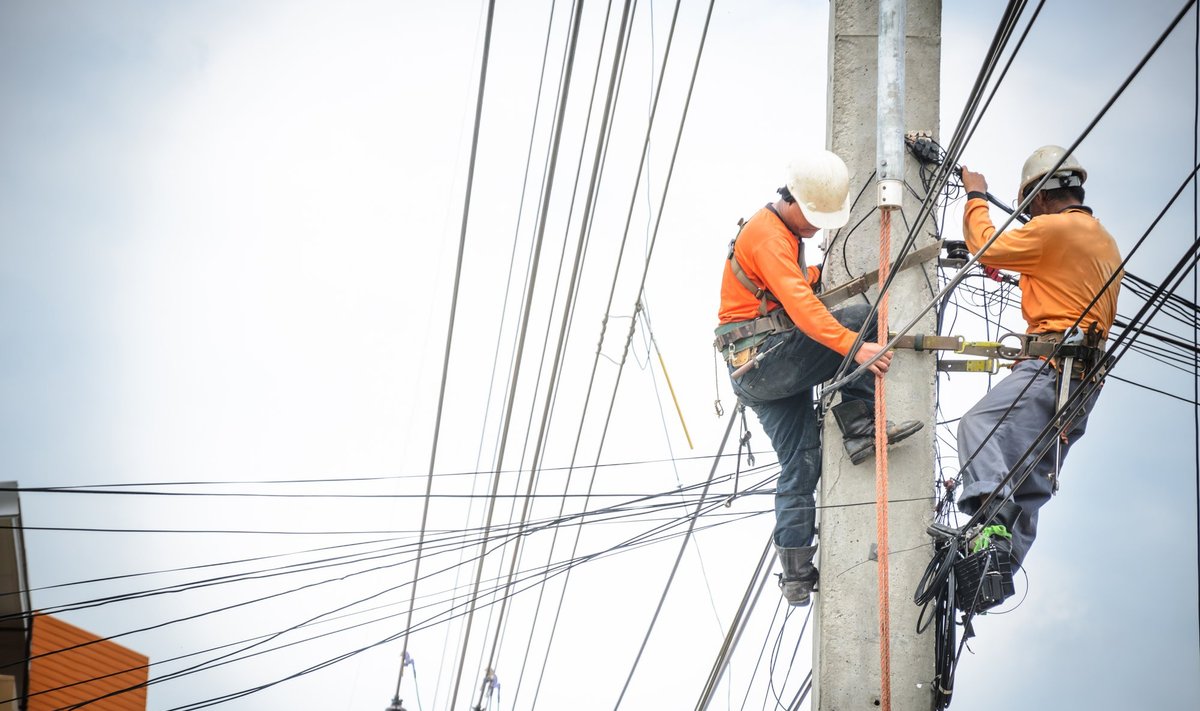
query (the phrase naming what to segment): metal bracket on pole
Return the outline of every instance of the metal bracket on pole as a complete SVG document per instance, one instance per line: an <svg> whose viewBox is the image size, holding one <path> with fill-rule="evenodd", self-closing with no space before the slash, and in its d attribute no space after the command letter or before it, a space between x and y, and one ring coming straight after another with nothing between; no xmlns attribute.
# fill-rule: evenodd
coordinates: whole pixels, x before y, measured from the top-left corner
<svg viewBox="0 0 1200 711"><path fill-rule="evenodd" d="M891 210L903 208L903 196L904 186L903 181L888 179L886 180L881 180L877 182L877 194L878 206L882 209L887 209Z"/></svg>
<svg viewBox="0 0 1200 711"><path fill-rule="evenodd" d="M937 370L943 372L968 372L994 374L999 372L1000 364L995 358L984 358L982 359L940 359L937 364Z"/></svg>
<svg viewBox="0 0 1200 711"><path fill-rule="evenodd" d="M918 351L950 351L957 354L983 356L981 359L938 359L937 370L944 372L966 372L996 374L1001 366L999 359L1011 359L1013 352L997 342L982 341L978 342L966 341L962 336L946 336L922 334L906 334L896 339L893 333L891 338L895 340L894 348L900 348Z"/></svg>
<svg viewBox="0 0 1200 711"><path fill-rule="evenodd" d="M878 282L878 270L874 270L843 284L817 295L819 299L828 309L853 296L864 293ZM921 264L935 257L941 252L942 242L938 241L926 246L911 253L898 263L894 261L888 271L900 271L912 266Z"/></svg>

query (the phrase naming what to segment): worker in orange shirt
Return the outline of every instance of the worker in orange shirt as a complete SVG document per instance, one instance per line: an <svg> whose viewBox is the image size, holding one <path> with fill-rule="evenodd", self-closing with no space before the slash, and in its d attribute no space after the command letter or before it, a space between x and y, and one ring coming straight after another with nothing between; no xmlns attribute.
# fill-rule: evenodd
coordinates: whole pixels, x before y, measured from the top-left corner
<svg viewBox="0 0 1200 711"><path fill-rule="evenodd" d="M814 561L815 490L821 469L820 435L812 388L834 376L848 353L858 365L878 355L878 359L841 389L842 401L832 409L854 465L874 456L874 376L887 373L892 355L875 342L876 327L866 304L847 305L832 312L815 296L814 287L820 280L820 267L806 264L803 242L821 230L842 227L849 217L847 165L835 154L822 150L802 154L789 165L786 186L778 190L781 197L754 214L743 226L730 249L723 276L716 346L725 358L732 373L758 356L758 364L732 383L739 400L755 412L778 457L781 468L775 496L776 520L773 538L783 571L779 582L790 605L807 605L819 577ZM923 423L912 421L888 427L888 443L899 441L920 429ZM865 340L853 350L859 331L865 331Z"/></svg>
<svg viewBox="0 0 1200 711"><path fill-rule="evenodd" d="M964 167L961 174L968 199L964 214L964 233L968 248L985 267L1020 272L1021 311L1035 340L1059 343L1082 339L1094 359L1099 357L1115 316L1120 282L1121 255L1114 239L1084 204L1087 171L1062 147L1050 145L1037 149L1023 165L1020 190L1022 200L1053 170L1028 206L1032 218L1024 227L1004 232L985 251L980 251L996 231L988 211L986 178ZM959 509L970 514L977 512L991 493L996 492L983 519L985 526L973 545L973 550L996 545L1010 558L1014 569L1022 563L1036 535L1039 510L1052 496L1058 467L1072 445L1083 433L1102 384L1101 376L1075 416L1063 418L1062 378L1070 378L1068 393L1083 384L1081 377L1090 364L1085 357L1072 359L1071 372L1062 372L1066 359L1054 358L1048 366L1041 358L1019 361L1010 373L961 418L958 429L958 453L962 464ZM1012 469L1025 470L1030 461L1020 462L1032 445L1035 461L1023 481L1016 477L1001 485ZM1057 425L1040 441L1038 436L1052 421Z"/></svg>

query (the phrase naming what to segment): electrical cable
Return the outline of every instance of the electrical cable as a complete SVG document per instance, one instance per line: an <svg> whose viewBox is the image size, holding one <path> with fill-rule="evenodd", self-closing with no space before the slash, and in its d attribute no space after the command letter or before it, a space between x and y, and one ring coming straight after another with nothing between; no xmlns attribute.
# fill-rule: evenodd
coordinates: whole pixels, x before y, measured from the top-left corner
<svg viewBox="0 0 1200 711"><path fill-rule="evenodd" d="M376 643L354 651L348 654L342 655L318 666L310 668L294 675L260 687L256 687L252 690L246 690L246 693L253 693L290 679L311 672L328 665L352 656L366 650L397 639L406 632L398 633ZM625 542L609 547L606 551L610 553L624 549L632 545L641 545L638 541L642 538L644 541L644 536L639 536L628 540ZM559 572L563 572L582 562L594 559L603 555L604 551L600 553L589 554L579 559L578 561L572 562L563 567ZM168 678L160 677L154 680L151 680L137 687L132 687L120 690L107 696L111 696L126 692L134 688L138 688L156 683L160 683ZM191 673L202 670L198 668L193 668L182 672L176 672L169 678L174 678L182 675L186 673ZM217 663L216 665L223 665L237 660L224 660ZM710 506L710 509L721 506L719 501ZM664 540L680 535L687 535L685 534L679 533L677 534L672 534L665 539ZM230 697L227 695L219 698L223 701L230 700ZM250 656L257 656L260 654L266 652L256 652ZM687 520L694 520L694 516L689 516ZM766 513L764 512L760 512L751 515L758 515L758 513ZM89 703L98 699L94 699L88 702ZM540 583L536 583L533 585L540 585ZM531 577L537 577L536 573L535 575ZM106 696L99 698L108 698ZM200 702L204 704L208 702ZM416 630L408 630L411 631L418 631ZM465 614L469 613L460 613Z"/></svg>
<svg viewBox="0 0 1200 711"><path fill-rule="evenodd" d="M943 702L948 704L949 700L948 692L944 691L944 689L952 685L953 665L947 666L941 663L941 655L939 655L939 683L938 685L940 689L943 689L943 693L947 695L943 697L939 697L938 701L939 703L938 708L945 708L941 705ZM944 617L945 611L945 606L944 601L939 602L939 608L942 608L938 611L943 614L939 615ZM1014 471L1010 472L1009 476L1005 478L1006 483L1016 472L1015 470L1021 466L1019 462ZM948 552L953 555L954 550L954 546L947 546ZM949 676L950 682L943 676L946 671L948 668L950 677ZM1039 435L1039 438L1035 439L1034 444L1030 446L1032 450L1036 445L1042 435ZM919 586L917 597L920 598L922 597L922 590ZM967 524L968 527L974 523L975 519L978 515L976 517L972 517L972 521ZM946 571L946 574L949 574L950 568L944 565L943 567ZM936 563L937 559L935 557L935 560L931 562L931 569ZM1005 485L1003 483L997 487L997 491L999 491L1001 486ZM938 589L940 590L944 589L939 584ZM1032 469L1032 462L1028 470L1031 471ZM949 623L952 628L953 624L952 621ZM984 510L984 507L981 507L980 511ZM1030 193L1031 196L1036 190ZM1080 401L1080 406L1082 406L1082 401ZM1109 287L1106 283L1105 288ZM1109 282L1110 284L1112 280L1110 278ZM1075 395L1079 395L1078 391ZM1096 299L1093 299L1094 304ZM926 598L925 602L929 601ZM1026 456L1029 455L1027 451ZM1128 334L1128 328L1126 332ZM966 465L964 462L964 468ZM993 496L996 494L993 492ZM1172 202L1174 199L1172 197ZM974 455L972 453L972 458ZM968 262L968 266L970 265ZM991 498L989 495L989 499ZM943 625L945 624L943 621ZM1160 40L1161 43L1161 37ZM986 244L985 247L986 250ZM928 570L927 573L928 576Z"/></svg>
<svg viewBox="0 0 1200 711"><path fill-rule="evenodd" d="M77 491L93 493L102 489L118 489L145 486L165 487L180 486L205 486L228 485L263 486L289 484L343 484L359 482L382 482L406 479L427 479L427 474L413 475L396 475L365 477L259 480L253 481L223 480L206 480L129 482L93 483L88 484L32 487L12 486L0 486L0 491L23 494L70 493ZM673 462L706 461L715 455L690 455L682 457L605 462L592 465L598 468L610 468L659 465ZM495 471L476 470L472 471L444 472L435 474L435 478L472 477ZM570 472L573 466L568 465L542 466L541 471ZM374 494L336 496L330 495L313 495L335 498L352 498L386 496ZM504 469L500 474L521 474L521 469ZM225 496L244 495L238 492L225 492ZM720 455L733 458L737 454Z"/></svg>
<svg viewBox="0 0 1200 711"><path fill-rule="evenodd" d="M987 99L979 109L975 117L974 123L967 132L962 144L964 148L971 140L982 119L990 105L1025 41L1030 31L1033 27L1045 3L1045 0L1039 0L1024 30L1015 45L1005 65L995 83ZM1017 15L1023 14L1024 8L1024 2ZM1017 17L1013 17L1014 25Z"/></svg>
<svg viewBox="0 0 1200 711"><path fill-rule="evenodd" d="M642 275L637 293L640 306L640 295L645 291L645 284L650 262L657 240L658 233L664 211L661 203L665 203L671 183L682 137L682 133L686 122L703 53L705 48L711 21L715 0L710 0L699 42L687 93L684 102L677 133L663 188L660 206L657 212L653 234L646 252L645 260ZM629 675L621 692L614 708L619 708L648 640L674 578L687 546L694 523L689 525L688 535L685 536L668 580L658 607L655 613ZM615 399L617 385L614 383L614 392L613 403L610 403L609 414L606 418L605 433L607 433L608 425ZM643 147L643 161L650 142L650 132L648 129ZM656 93L655 106L652 116L657 109L658 96ZM663 67L664 72L667 64L667 59L664 55ZM625 233L628 234L629 217L627 219ZM617 381L619 385L621 370L618 369ZM732 419L725 438L732 429ZM724 450L724 440L718 450ZM714 471L709 474L709 483ZM674 27L674 19L672 25L672 34ZM601 438L602 445L605 434ZM677 4L676 14L679 12ZM623 355L622 365L625 359ZM662 83L660 79L660 90ZM639 164L639 174L641 169Z"/></svg>
<svg viewBox="0 0 1200 711"><path fill-rule="evenodd" d="M474 123L471 152L464 198L463 216L461 225L457 260L442 368L431 449L429 475L426 492L427 496L432 492L433 476L440 434L449 366L459 295L475 169L478 149L487 71L489 61L495 4L495 0L489 0ZM422 534L415 563L412 593L415 601L424 534ZM422 533L426 527L431 499L427 498L424 503L422 517ZM403 674L404 667L402 663L395 688L398 696ZM404 655L408 653L408 639L406 634L403 645Z"/></svg>
<svg viewBox="0 0 1200 711"><path fill-rule="evenodd" d="M569 297L560 334L560 338L567 338L574 323L574 299L580 287L579 279L575 276L587 247L595 215L600 182L605 168L614 122L614 111L623 81L633 23L631 19L636 10L636 4L627 1L623 4L622 19L613 53L603 116L594 154L576 252L576 264L568 291ZM522 661L513 703L515 704L523 684L530 651L545 592L544 584L540 589L536 603L534 623L530 625L529 640ZM559 515L563 514L574 471L574 463L582 433L583 418L572 455L570 473L566 480L560 506ZM595 362L583 408L585 415L590 397L595 375ZM552 558L557 547L558 533L556 528L549 547L548 560ZM598 60L594 84L599 75L600 64Z"/></svg>
<svg viewBox="0 0 1200 711"><path fill-rule="evenodd" d="M330 579L330 581L341 580L348 577L346 575L341 575L334 579ZM516 534L520 534L522 536L529 533L526 531L521 531ZM370 570L365 570L365 572L373 572L373 570L377 570L381 568L374 568ZM262 600L267 598L260 598L255 601L250 602L262 602ZM679 519L674 519L674 521L679 521ZM114 635L114 637L119 637L119 635ZM125 633L121 635L127 634L131 634L129 633ZM167 622L172 624L174 622ZM217 611L223 611L221 610L214 610ZM385 567L391 567L390 565ZM354 574L360 574L359 572ZM293 593L294 591L288 591ZM211 614L210 612L205 614ZM111 637L106 639L112 639ZM138 631L132 631L135 632L140 632ZM246 604L245 602L241 604ZM667 493L670 495L670 492ZM674 506L674 504L671 505Z"/></svg>
<svg viewBox="0 0 1200 711"><path fill-rule="evenodd" d="M1112 374L1105 377L1144 389L1154 393L1172 398L1194 407L1200 407L1200 402L1194 400L1190 400L1166 391L1148 386L1134 381L1128 380Z"/></svg>
<svg viewBox="0 0 1200 711"><path fill-rule="evenodd" d="M580 263L587 250L588 237L595 212L593 202L597 194L598 185L606 163L609 143L607 139L612 130L611 112L602 123L600 138L597 143L596 160L591 175L583 223L580 230L579 245L576 251L576 264ZM609 95L606 104L610 106L615 104L624 74L624 60L628 50L627 31L622 31L618 36L618 47L624 48L614 50L614 71L618 73L616 80L609 79ZM567 306L568 319L565 332L569 334L575 313L573 306L575 297L579 288L579 283L573 279L568 291ZM574 455L573 453L564 492L569 489L574 467ZM560 515L565 509L566 499L564 495ZM629 13L628 3L625 10L625 18ZM552 541L551 548L551 556L555 547ZM541 593L540 592L538 606L540 610ZM620 70L615 70L619 63ZM555 543L557 538L557 529L555 535ZM522 671L518 686L523 675ZM591 386L589 383L589 398ZM593 97L595 93L594 82Z"/></svg>
<svg viewBox="0 0 1200 711"><path fill-rule="evenodd" d="M546 34L533 113L518 206L518 210L508 271L509 278L505 280L505 291L500 310L499 323L503 324L507 319L513 282L512 275L516 257L522 220L524 216L526 192L528 184L537 129L541 114L542 99L555 13L558 4L552 1L547 23ZM502 324L497 330L491 370L488 379L488 392L484 399L484 409L476 453L475 468L478 472L484 451L484 446L493 399L504 329ZM539 197L544 194L547 167L551 151L547 151L542 167L541 182L538 192ZM472 500L464 519L469 522L474 518L474 501ZM510 352L508 367L510 370L514 365L516 346L515 341ZM449 648L450 625L447 625L445 639L442 646L444 651ZM476 492L480 477L474 475L472 481L472 495ZM436 686L440 692L442 670L446 666L440 664ZM526 269L527 274L533 257L532 244L527 258ZM462 572L460 568L455 570L455 588ZM565 63L560 70L558 80L561 85ZM550 114L557 113L557 102ZM543 208L539 202L537 210ZM509 396L507 389L503 397ZM437 700L435 691L435 706Z"/></svg>
<svg viewBox="0 0 1200 711"><path fill-rule="evenodd" d="M646 534L638 534L640 535L627 540L623 543L612 546L606 550L611 552L618 551L627 548L632 545L642 545L645 543L654 543L654 540L646 538ZM588 554L577 559L566 563L566 567L572 567L586 561L594 559L604 554ZM709 507L709 511L715 510L721 508L724 497L717 496L712 498L714 502ZM687 535L683 532L672 534L666 538L660 538L659 541L664 541L677 536ZM311 625L313 621L307 621L294 626L294 628L298 628ZM749 516L763 515L771 512L768 510L750 513ZM867 505L872 505L874 502L860 502L852 505L858 506ZM194 669L189 671L176 673L176 676L195 671L199 671L201 669ZM905 501L910 501L914 503L918 503L925 500L923 499L913 499ZM264 640L266 636L262 636L250 641L260 641ZM537 577L541 574L535 570L530 577ZM156 683L167 680L160 677L160 678L150 683ZM683 519L673 519L674 524L677 524L681 523ZM656 527L656 530L667 530L663 527ZM257 656L262 652L256 652L250 656ZM839 508L843 506L831 507L818 507L821 508ZM747 516L739 515L739 520L742 518L746 518ZM389 639L395 639L400 635L396 635ZM221 661L220 664L224 665L227 661ZM378 593L376 594L369 597L378 597ZM689 520L694 518L694 516L688 516ZM284 646L290 646L295 643L290 643ZM270 637L277 637L278 633ZM325 615L332 614L328 612L323 614ZM418 631L416 630L409 630L409 632ZM751 488L756 488L760 485L754 485L756 486ZM535 585L540 585L540 583L535 583ZM207 663L212 663L212 659ZM716 524L720 526L724 524ZM320 635L324 637L328 635ZM192 655L184 655L188 657ZM562 572L561 567L559 572ZM462 605L457 606L462 608ZM398 614L393 616L399 616Z"/></svg>
<svg viewBox="0 0 1200 711"><path fill-rule="evenodd" d="M1028 204L1063 162L1094 129L1175 29L1186 12L1195 4L1195 0L1188 0L1148 51L1080 135L1064 152L1055 165L1034 185L1027 192L1014 212L1018 214L1026 210ZM894 345L895 340L908 333L928 310L938 303L945 291L952 289L965 275L966 270L975 265L979 258L999 237L1012 221L1012 216L997 229L993 235L966 263L940 294L930 303L921 308L913 319L901 329L897 330L896 335L880 353L858 365L853 371L825 387L824 391L829 394L841 388L851 379L858 376ZM901 255L906 254L906 247L916 234L910 234L901 250ZM920 216L917 222L918 226L923 223ZM945 163L942 172L947 173Z"/></svg>
<svg viewBox="0 0 1200 711"><path fill-rule="evenodd" d="M730 625L696 706L696 711L706 711L728 665L730 657L735 650L745 626L759 600L773 564L776 558L773 551L773 541L768 539L733 620Z"/></svg>
<svg viewBox="0 0 1200 711"><path fill-rule="evenodd" d="M617 550L624 547L623 546L626 544L621 544L623 545L613 546L614 547L609 550ZM750 514L753 515L758 515L756 514ZM79 645L82 646L86 646L84 645ZM263 638L258 638L261 639Z"/></svg>
<svg viewBox="0 0 1200 711"><path fill-rule="evenodd" d="M1024 8L1024 2L1010 2L987 54L951 142L951 151L956 157L965 144L964 132L974 115L983 90L990 78L1001 51L1011 35L1012 29ZM940 190L927 189L927 194L918 212L914 227L910 228L905 240L899 249L898 260L902 260L914 245L917 234L932 211L935 201L935 196ZM861 366L855 373L845 377L840 377L852 361L852 355L864 338L864 332L859 335L850 351L844 359L832 386L826 386L823 390L823 399L867 367L871 361ZM943 186L951 174L943 159L934 182ZM886 294L899 270L895 270L879 289L879 298ZM873 304L868 319L873 316L875 308ZM941 296L934 296L934 303L938 302Z"/></svg>
<svg viewBox="0 0 1200 711"><path fill-rule="evenodd" d="M552 379L547 396L534 450L535 463L530 472L529 485L522 514L522 521L527 518L538 471L538 464L542 455L553 401L551 394L557 388L557 377L560 372L567 333L569 308L564 309L551 374ZM603 114L601 120L601 126L610 126L616 83L613 79L617 70L618 62L614 61ZM622 18L622 23L618 31L618 44L614 51L614 57L622 53L622 46L627 37L625 24L628 17L629 3L625 3ZM491 669L495 668L501 637L502 624L498 624L486 668ZM581 263L577 258L572 270L568 293L572 293L579 276ZM516 572L520 547L518 542L514 547L510 570L510 581ZM597 180L602 145L599 141L593 164L593 179ZM592 206L591 201L595 194L595 190L589 190L583 213L589 214ZM500 608L501 621L505 618L507 607L506 601ZM673 38L674 24L668 41L668 54ZM582 256L581 244L576 255ZM601 63L597 60L597 77Z"/></svg>
<svg viewBox="0 0 1200 711"><path fill-rule="evenodd" d="M675 395L656 341L650 320L648 306L645 301L647 295L641 294L643 308L640 313L643 326L643 344L646 349L648 363L651 349L657 352L663 375L673 400ZM654 389L655 401L658 406L660 421L663 427L664 441L672 461L672 469L678 487L682 490L683 486L670 437L665 410L662 405L662 397L658 387L657 379L651 371L650 379ZM712 586L699 541L695 541L694 549L701 576L718 629L723 626L712 590ZM676 409L679 415L683 431L690 447L692 446L691 437L683 420L682 413L676 400Z"/></svg>
<svg viewBox="0 0 1200 711"><path fill-rule="evenodd" d="M807 673L806 677L797 693L792 703L788 708L789 711L799 711L801 705L807 698L813 687L813 678L812 669L810 668Z"/></svg>
<svg viewBox="0 0 1200 711"><path fill-rule="evenodd" d="M493 479L492 494L497 493L500 481L499 470L503 464L508 432L515 400L514 391L520 371L519 367L529 320L529 314L532 307L534 286L549 210L543 209L539 219L536 241L537 249L530 273L529 284L521 321L516 360L517 366L513 368L510 390L504 416L499 451L497 455L497 471ZM571 38L567 58L567 67L561 90L558 111L554 126L551 152L553 156L550 163L542 205L548 206L553 188L559 146L562 135L581 21L582 1L577 0L573 8L573 16L570 34ZM463 647L453 692L450 698L452 704L457 698L466 659L467 645L471 632L473 613L468 615L463 637ZM485 529L490 529L494 513L495 503L494 497L488 507ZM476 573L476 589L482 576L485 557L481 555ZM472 609L476 603L473 593L471 600Z"/></svg>
<svg viewBox="0 0 1200 711"><path fill-rule="evenodd" d="M1055 426L1055 420L1051 419L1046 425L1010 471L987 497L968 523L964 526L964 530L979 523L985 517L984 513L987 509L987 504L1015 478L1017 482L1011 486L1011 490L1017 490L1026 477L1030 475L1036 463L1048 451L1054 440L1046 437ZM1185 269L1194 266L1198 257L1197 250L1200 246L1200 236L1184 255L1159 286L1155 294L1139 312L1135 318L1134 323L1149 320L1161 305L1158 295L1168 291L1174 291L1187 273ZM1071 421L1088 400L1093 392L1099 387L1100 380L1093 375L1102 366L1098 362L1092 369L1090 374L1086 374L1081 387L1077 387L1069 396L1061 411L1063 421ZM1106 353L1104 358L1110 362L1109 368L1113 367L1128 351L1138 332L1132 329L1125 329ZM1195 175L1196 169L1171 199L1165 212ZM951 568L943 564L944 572L932 574L940 584L942 576L950 575ZM1168 283L1177 279L1177 283L1168 289ZM954 545L948 544L951 554L954 550ZM918 588L918 597L921 597L922 589ZM1118 353L1117 351L1123 344L1125 348ZM969 464L969 460L963 463L964 468ZM931 561L931 570L936 566ZM1030 458L1029 465L1023 464ZM958 654L962 654L960 645ZM927 576L932 573L927 569ZM1153 224L1147 233L1153 229ZM1035 455L1030 459L1031 454Z"/></svg>
<svg viewBox="0 0 1200 711"><path fill-rule="evenodd" d="M631 222L648 150L663 84L660 80L644 139L636 177L616 262L619 273L628 240ZM710 3L681 117L673 151L662 192L663 203L668 193L681 138L692 96L711 17L712 7ZM597 447L596 460L601 456L611 420L617 393L634 330L635 321L631 321L631 326L612 388L613 392ZM663 212L661 205L657 215L653 236L646 251L645 266L637 294L644 293L646 273L651 258ZM547 659L552 647L569 580L565 577L546 650ZM585 415L589 402L601 351L598 345L584 402ZM605 322L611 312L617 284L617 274L614 275L605 310ZM594 486L597 471L593 468L588 490L590 495ZM577 452L582 431L577 435L572 457L572 463ZM668 64L664 55L663 72ZM539 676L538 687L539 691L543 676ZM635 315L640 306L640 300L635 307ZM603 341L604 325L602 325L601 345ZM574 545L578 546L578 531ZM584 422L581 417L580 431Z"/></svg>
<svg viewBox="0 0 1200 711"><path fill-rule="evenodd" d="M1196 14L1194 28L1194 82L1192 139L1193 145L1193 164L1200 165L1200 9ZM1197 586L1200 591L1200 408L1193 409L1193 436L1195 479L1195 509L1197 528ZM1193 406L1200 402L1200 319L1194 319L1192 323L1193 350ZM1193 182L1193 234L1200 234L1200 185ZM1200 271L1193 270L1192 299L1193 303L1200 303ZM1197 597L1198 629L1197 643L1200 647L1200 593Z"/></svg>
<svg viewBox="0 0 1200 711"><path fill-rule="evenodd" d="M505 389L505 401L510 403L504 418L502 427L497 433L497 449L499 453L496 460L495 470L503 470L503 455L507 445L509 429L512 418L512 404L516 395L517 378L529 321L529 306L532 302L535 283L534 271L540 259L545 229L545 219L548 208L553 173L550 169L552 165L557 165L558 143L561 127L552 134L551 145L547 152L538 211L541 218L536 237L531 244L524 289L522 299L527 306L514 339L514 352L509 367L512 376ZM560 116L565 109L566 88L570 80L568 72L574 61L574 53L571 48L576 34L569 31L563 62L559 77L559 90L553 113ZM550 313L553 314L553 303L557 300L558 290L561 283L561 268L566 252L566 242L560 254ZM548 336L543 342L542 353L538 360L539 366L533 387L533 393L538 391L543 373L545 350L548 346ZM522 449L518 471L524 470L524 463L527 449ZM573 193L567 222L574 210L575 195ZM531 406L526 432L528 432L532 422L533 411ZM489 607L489 616L485 629L490 627L493 608ZM465 643L467 639L460 641L464 658L467 652ZM510 521L515 510L515 500L510 507ZM572 184L578 181L578 162L575 175ZM492 491L498 492L499 483L495 481ZM592 106L589 104L588 120L590 124ZM527 437L525 447L529 446ZM489 518L493 515L489 509ZM571 26L575 28L574 19ZM460 663L460 669L465 663Z"/></svg>

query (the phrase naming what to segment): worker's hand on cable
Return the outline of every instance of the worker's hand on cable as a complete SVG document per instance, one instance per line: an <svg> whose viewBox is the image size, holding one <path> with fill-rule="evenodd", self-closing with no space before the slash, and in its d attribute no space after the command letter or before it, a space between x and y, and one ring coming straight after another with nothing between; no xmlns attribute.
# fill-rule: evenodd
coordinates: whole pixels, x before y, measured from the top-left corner
<svg viewBox="0 0 1200 711"><path fill-rule="evenodd" d="M987 181L981 173L970 171L965 165L961 169L961 176L963 187L966 192L979 192L986 193L988 189Z"/></svg>
<svg viewBox="0 0 1200 711"><path fill-rule="evenodd" d="M984 273L987 277L995 281L1000 282L1004 280L1002 274L999 269L992 267L981 265Z"/></svg>
<svg viewBox="0 0 1200 711"><path fill-rule="evenodd" d="M868 368L872 373L882 376L888 371L893 354L891 351L884 351L880 344L873 342L863 342L855 353L854 358L855 362L860 365L866 362L872 358L877 354L882 353L878 360L872 363Z"/></svg>

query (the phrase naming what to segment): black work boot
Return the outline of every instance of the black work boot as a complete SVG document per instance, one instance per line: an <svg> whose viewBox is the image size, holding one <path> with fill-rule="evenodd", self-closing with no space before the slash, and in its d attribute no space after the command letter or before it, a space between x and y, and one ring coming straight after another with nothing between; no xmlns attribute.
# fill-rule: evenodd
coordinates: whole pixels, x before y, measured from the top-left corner
<svg viewBox="0 0 1200 711"><path fill-rule="evenodd" d="M875 433L874 404L864 400L845 400L832 408L832 412L843 436L844 444L853 464L857 465L875 455L874 437ZM888 445L894 444L917 432L923 427L923 423L914 420L895 424L888 420L886 426Z"/></svg>
<svg viewBox="0 0 1200 711"><path fill-rule="evenodd" d="M784 548L777 545L776 549L782 569L779 582L783 595L791 606L804 606L809 605L811 594L816 588L819 577L818 569L812 563L817 547L816 545L796 548Z"/></svg>

